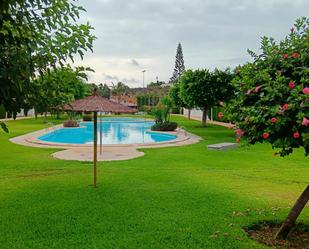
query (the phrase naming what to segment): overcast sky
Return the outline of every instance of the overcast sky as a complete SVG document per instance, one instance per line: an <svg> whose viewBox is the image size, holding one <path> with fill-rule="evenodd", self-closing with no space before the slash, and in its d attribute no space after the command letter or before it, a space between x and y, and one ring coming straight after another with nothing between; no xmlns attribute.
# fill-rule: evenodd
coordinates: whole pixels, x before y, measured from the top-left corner
<svg viewBox="0 0 309 249"><path fill-rule="evenodd" d="M232 67L250 60L246 52L247 48L257 51L259 47L260 37L264 35L280 39L284 37L289 31L296 18L308 15L309 11L309 0L175 0L80 0L79 2L87 11L82 17L82 21L88 21L95 28L94 33L97 37L94 46L94 53L87 53L83 61L76 63L92 67L96 72L90 75L90 81L97 83L108 83L122 81L132 87L142 86L142 70L146 69L145 82L155 81L157 75L159 80L168 81L172 74L174 66L176 49L178 42L182 43L185 64L186 68L218 68Z"/></svg>

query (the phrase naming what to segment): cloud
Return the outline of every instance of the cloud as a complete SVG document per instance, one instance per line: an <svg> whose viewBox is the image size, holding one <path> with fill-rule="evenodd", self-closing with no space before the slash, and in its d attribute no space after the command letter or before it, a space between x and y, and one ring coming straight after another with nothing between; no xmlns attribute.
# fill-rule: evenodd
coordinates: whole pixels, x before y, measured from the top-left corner
<svg viewBox="0 0 309 249"><path fill-rule="evenodd" d="M102 76L103 74L103 79L109 81L113 81L118 82L119 80L119 78L117 76L113 75L114 76L103 73Z"/></svg>
<svg viewBox="0 0 309 249"><path fill-rule="evenodd" d="M131 60L129 63L130 64L134 66L140 67L139 66L141 65L136 61L138 60L132 59Z"/></svg>
<svg viewBox="0 0 309 249"><path fill-rule="evenodd" d="M137 79L133 78L123 78L122 81L124 83L129 84L127 83L134 85L136 85L140 83L141 82Z"/></svg>
<svg viewBox="0 0 309 249"><path fill-rule="evenodd" d="M185 68L207 68L235 66L250 59L247 54L247 47L258 52L260 45L260 37L264 35L273 37L278 40L284 37L297 17L308 15L309 0L259 0L255 1L241 0L222 0L218 1L208 0L136 0L132 1L122 0L80 0L79 3L84 6L87 11L82 17L82 22L89 21L95 29L94 34L98 37L94 45L94 53L87 53L84 60L81 64L93 67L97 72L91 76L93 81L103 80L104 74L115 76L119 79L137 79L141 85L142 79L141 69L146 69L145 82L154 81L156 76L163 80L168 80L173 71L177 43L181 41L183 48Z"/></svg>

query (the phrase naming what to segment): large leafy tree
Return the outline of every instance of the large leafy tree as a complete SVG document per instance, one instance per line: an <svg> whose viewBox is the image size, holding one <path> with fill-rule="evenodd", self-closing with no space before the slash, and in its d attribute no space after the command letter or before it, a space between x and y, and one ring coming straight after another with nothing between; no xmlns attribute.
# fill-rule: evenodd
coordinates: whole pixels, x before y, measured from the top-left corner
<svg viewBox="0 0 309 249"><path fill-rule="evenodd" d="M179 95L181 99L187 106L194 107L201 109L203 113L202 116L202 126L205 127L206 123L208 110L213 107L216 103L217 99L216 100L217 85L213 81L212 75L210 71L205 69L200 69L196 70L187 70L182 76L179 81L180 87L180 91Z"/></svg>
<svg viewBox="0 0 309 249"><path fill-rule="evenodd" d="M85 10L80 6L76 5L74 1L66 0L11 0L9 1L1 1L0 6L0 105L4 106L6 110L15 113L19 111L24 101L25 93L33 88L31 78L57 65L61 65L69 59L73 60L73 56L77 53L82 57L84 52L88 49L92 50L92 43L95 38L91 33L91 26L88 24L81 24L77 23L80 12Z"/></svg>
<svg viewBox="0 0 309 249"><path fill-rule="evenodd" d="M234 77L234 73L228 68L224 69L226 70L221 70L216 68L212 73L211 71L212 76L212 80L213 84L216 84L216 97L217 101L223 102L227 102L232 98L234 90L234 86L232 85L232 81Z"/></svg>
<svg viewBox="0 0 309 249"><path fill-rule="evenodd" d="M184 73L185 69L184 61L183 57L183 53L181 43L178 43L175 59L175 65L172 77L170 79L169 83L174 83L178 81L183 73Z"/></svg>
<svg viewBox="0 0 309 249"><path fill-rule="evenodd" d="M94 71L89 68L79 67L74 69L69 66L65 66L63 67L57 68L37 77L32 83L33 91L27 96L31 105L35 108L36 113L39 112L44 112L46 117L47 112L55 112L58 114L60 109L62 105L72 101L76 99L81 99L86 95L88 88L85 81L87 80L87 71Z"/></svg>
<svg viewBox="0 0 309 249"><path fill-rule="evenodd" d="M297 20L289 35L283 40L278 43L272 38L263 37L261 44L261 54L256 54L250 51L254 61L239 68L236 71L237 76L233 82L236 89L236 93L234 98L228 107L229 117L236 125L240 134L245 136L249 144L254 144L260 142L269 142L273 148L277 148L279 156L285 156L293 152L294 148L303 148L306 156L309 154L309 44L309 18L302 18ZM309 184L293 207L286 220L277 234L277 238L285 238L295 223L297 218L309 199Z"/></svg>
<svg viewBox="0 0 309 249"><path fill-rule="evenodd" d="M188 109L188 118L190 121L191 110L193 107L194 106L190 106L184 102L180 95L180 83L176 82L170 88L168 94L172 102L173 106L177 107L178 108L184 108Z"/></svg>

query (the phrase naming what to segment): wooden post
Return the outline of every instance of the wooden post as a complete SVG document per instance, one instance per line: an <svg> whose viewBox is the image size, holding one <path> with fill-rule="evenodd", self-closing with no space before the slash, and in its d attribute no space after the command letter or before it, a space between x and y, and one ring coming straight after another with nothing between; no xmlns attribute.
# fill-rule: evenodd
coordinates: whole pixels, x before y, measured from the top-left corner
<svg viewBox="0 0 309 249"><path fill-rule="evenodd" d="M94 152L93 157L93 187L96 188L97 174L97 166L96 168L97 164L97 113L95 110L94 115L94 149L93 154Z"/></svg>
<svg viewBox="0 0 309 249"><path fill-rule="evenodd" d="M103 133L102 128L102 112L100 112L100 155L102 155L102 131Z"/></svg>

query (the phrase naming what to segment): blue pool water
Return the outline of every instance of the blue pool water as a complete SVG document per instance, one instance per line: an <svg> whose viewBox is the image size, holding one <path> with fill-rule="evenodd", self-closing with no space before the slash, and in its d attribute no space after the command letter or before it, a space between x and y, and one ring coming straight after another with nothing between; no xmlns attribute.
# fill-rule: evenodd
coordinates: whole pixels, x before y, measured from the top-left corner
<svg viewBox="0 0 309 249"><path fill-rule="evenodd" d="M143 143L162 142L172 140L176 138L174 135L151 132L150 129L154 122L150 121L143 121L143 119L131 118L103 118L102 127L103 140L103 144L128 144ZM81 122L80 127L74 128L61 128L57 130L53 131L42 136L38 137L38 139L43 141L50 142L72 144L89 144L93 143L93 122ZM99 132L100 130L100 124L98 121L98 143L100 136Z"/></svg>

